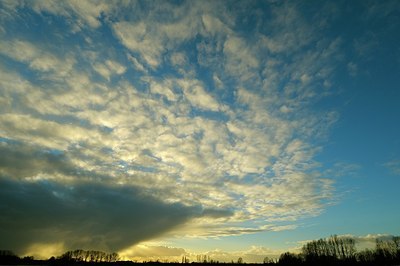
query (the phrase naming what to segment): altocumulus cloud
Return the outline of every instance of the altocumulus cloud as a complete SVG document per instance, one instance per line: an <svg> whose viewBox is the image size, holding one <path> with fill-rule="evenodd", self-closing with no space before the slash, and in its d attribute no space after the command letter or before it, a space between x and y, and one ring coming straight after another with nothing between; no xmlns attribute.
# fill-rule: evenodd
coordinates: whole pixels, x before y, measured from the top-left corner
<svg viewBox="0 0 400 266"><path fill-rule="evenodd" d="M223 2L184 2L178 5L166 1L152 2L87 1L78 5L76 1L50 2L3 1L1 5L0 78L0 173L1 177L0 196L0 246L22 251L38 243L63 243L66 248L92 248L121 250L134 244L167 233L196 236L221 236L293 228L299 218L318 215L333 197L333 181L319 173L314 157L319 148L314 140L323 138L336 118L335 112L312 110L312 103L330 93L332 71L340 57L340 38L320 39L319 31L295 3L265 3L264 10L256 10L251 2L238 2L228 9ZM257 12L268 12L268 21L256 16Z"/></svg>

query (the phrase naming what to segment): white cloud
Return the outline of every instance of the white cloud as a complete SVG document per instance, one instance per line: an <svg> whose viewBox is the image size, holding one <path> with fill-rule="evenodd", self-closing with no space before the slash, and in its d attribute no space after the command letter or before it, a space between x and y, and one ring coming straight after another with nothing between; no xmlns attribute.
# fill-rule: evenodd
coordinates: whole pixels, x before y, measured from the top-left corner
<svg viewBox="0 0 400 266"><path fill-rule="evenodd" d="M99 20L100 15L111 11L110 2L98 1L87 1L83 2L76 0L72 0L64 2L56 3L52 1L44 0L40 0L33 3L28 4L32 6L32 9L39 13L47 12L66 17L71 22L72 20L73 31L80 31L84 26L88 26L92 28L98 28L101 24Z"/></svg>
<svg viewBox="0 0 400 266"><path fill-rule="evenodd" d="M219 105L216 99L205 90L200 82L196 81L186 80L181 80L177 82L183 89L184 90L184 94L191 104L194 106L205 110L218 111L219 107Z"/></svg>
<svg viewBox="0 0 400 266"><path fill-rule="evenodd" d="M164 81L163 83L159 83L154 81L150 79L148 82L149 82L150 87L150 91L154 94L159 94L164 96L170 101L176 101L177 99L177 95L174 93L173 88L173 83L169 80Z"/></svg>
<svg viewBox="0 0 400 266"><path fill-rule="evenodd" d="M171 56L171 61L172 65L177 66L185 65L186 64L188 60L184 53L178 52L177 53L173 53Z"/></svg>
<svg viewBox="0 0 400 266"><path fill-rule="evenodd" d="M99 62L94 64L94 66L93 66L96 72L97 72L106 79L109 80L112 75L120 75L126 72L126 67L122 65L115 61L110 60L106 60L106 61L101 63Z"/></svg>
<svg viewBox="0 0 400 266"><path fill-rule="evenodd" d="M64 124L40 119L27 115L9 114L3 114L0 118L0 127L3 137L11 139L16 139L27 142L36 144L48 148L53 149L66 150L71 143L83 141L98 141L102 138L101 133L94 130L89 129L73 125Z"/></svg>
<svg viewBox="0 0 400 266"><path fill-rule="evenodd" d="M31 69L43 72L52 72L59 77L63 77L67 75L72 69L75 62L75 59L72 57L65 56L65 58L60 58L53 54L29 42L20 40L14 40L12 41L4 41L0 42L0 53L1 53L15 60L28 64Z"/></svg>
<svg viewBox="0 0 400 266"><path fill-rule="evenodd" d="M202 14L202 21L206 31L212 35L221 34L227 34L232 33L232 30L227 26L219 19L218 18L208 14L204 14L203 16Z"/></svg>
<svg viewBox="0 0 400 266"><path fill-rule="evenodd" d="M156 20L146 20L138 22L124 21L118 22L112 25L115 34L124 46L136 53L153 68L158 67L163 61L163 55L168 50L174 50L183 42L189 39L197 33L200 29L200 20L196 14L189 18L185 13L177 15L178 17L174 22L160 22ZM175 13L180 13L183 11L179 10Z"/></svg>
<svg viewBox="0 0 400 266"><path fill-rule="evenodd" d="M225 41L223 50L227 60L226 69L230 72L235 76L244 76L247 80L251 75L251 71L258 67L260 63L258 59L254 53L256 51L250 49L248 45L242 38L234 36L229 36L227 40Z"/></svg>
<svg viewBox="0 0 400 266"><path fill-rule="evenodd" d="M150 66L154 67L158 66L161 62L161 56L164 50L164 46L160 37L155 36L153 37L149 31L148 26L144 22L140 22L136 24L128 22L118 22L113 25L113 28L117 36L126 47L135 52L138 52L141 56Z"/></svg>
<svg viewBox="0 0 400 266"><path fill-rule="evenodd" d="M261 246L252 246L245 250L234 251L228 252L220 250L216 250L207 252L207 255L213 260L222 262L226 262L228 263L232 261L237 262L239 258L243 258L242 259L244 263L263 263L265 258L267 257L274 260L277 259L282 252L281 250L276 250Z"/></svg>
<svg viewBox="0 0 400 266"><path fill-rule="evenodd" d="M138 61L138 59L133 56L129 54L127 56L129 60L130 61L131 61L135 68L136 69L145 73L147 73L147 71L145 67Z"/></svg>
<svg viewBox="0 0 400 266"><path fill-rule="evenodd" d="M180 262L183 255L185 255L188 253L182 248L177 248L165 246L155 246L144 243L129 248L120 252L120 256L126 259L140 262L149 261L173 262Z"/></svg>

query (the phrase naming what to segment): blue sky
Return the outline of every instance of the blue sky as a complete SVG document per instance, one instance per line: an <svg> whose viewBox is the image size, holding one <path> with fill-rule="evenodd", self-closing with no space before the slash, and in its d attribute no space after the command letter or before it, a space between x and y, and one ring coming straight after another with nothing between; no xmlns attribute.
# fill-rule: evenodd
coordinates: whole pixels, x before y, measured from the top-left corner
<svg viewBox="0 0 400 266"><path fill-rule="evenodd" d="M197 254L205 254L217 260L230 261L242 257L247 262L257 262L285 251L296 251L305 241L335 235L353 235L361 246L371 244L376 238L399 234L400 213L396 212L400 171L400 89L400 48L398 39L400 7L397 1L78 1L1 1L0 6L0 203L0 249L12 249L18 253L46 257L76 248L118 251L124 258L139 260L159 259L173 261L185 256L195 260Z"/></svg>

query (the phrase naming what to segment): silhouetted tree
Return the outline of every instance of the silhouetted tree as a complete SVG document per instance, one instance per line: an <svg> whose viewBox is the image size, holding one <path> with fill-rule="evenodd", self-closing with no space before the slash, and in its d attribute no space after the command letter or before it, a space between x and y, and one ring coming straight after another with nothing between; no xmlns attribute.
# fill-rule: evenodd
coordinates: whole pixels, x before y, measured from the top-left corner
<svg viewBox="0 0 400 266"><path fill-rule="evenodd" d="M273 259L268 257L267 255L263 260L264 265L265 264L269 264L274 263L274 260Z"/></svg>
<svg viewBox="0 0 400 266"><path fill-rule="evenodd" d="M293 253L287 252L282 254L281 254L278 261L278 264L283 265L300 265L302 262L303 261L301 256Z"/></svg>
<svg viewBox="0 0 400 266"><path fill-rule="evenodd" d="M118 253L112 252L114 253L106 253L102 251L98 251L92 250L87 251L78 249L73 251L68 251L61 255L58 259L59 260L66 262L115 262L119 260L119 257Z"/></svg>
<svg viewBox="0 0 400 266"><path fill-rule="evenodd" d="M321 239L312 241L305 244L302 249L302 254L304 255L306 262L332 262L336 260L350 260L355 259L355 240L351 238L339 237L335 235L327 239Z"/></svg>
<svg viewBox="0 0 400 266"><path fill-rule="evenodd" d="M369 265L374 263L375 259L375 252L374 250L366 249L361 251L360 251L356 253L356 260L363 265Z"/></svg>
<svg viewBox="0 0 400 266"><path fill-rule="evenodd" d="M389 265L400 264L400 238L399 236L395 236L388 240L377 240L376 243L375 259L377 263L382 264L387 264Z"/></svg>
<svg viewBox="0 0 400 266"><path fill-rule="evenodd" d="M109 262L115 262L119 260L119 256L118 253L114 252L112 253L110 253L106 255L106 261Z"/></svg>

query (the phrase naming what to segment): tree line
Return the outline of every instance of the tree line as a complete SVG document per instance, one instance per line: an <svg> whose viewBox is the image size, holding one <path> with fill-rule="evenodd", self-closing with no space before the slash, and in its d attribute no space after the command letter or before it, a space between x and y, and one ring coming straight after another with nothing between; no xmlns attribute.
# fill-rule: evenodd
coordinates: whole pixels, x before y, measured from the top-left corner
<svg viewBox="0 0 400 266"><path fill-rule="evenodd" d="M117 252L107 253L102 251L90 250L84 250L79 249L72 251L68 251L63 254L59 257L59 259L64 261L85 262L115 262L119 260L119 256Z"/></svg>
<svg viewBox="0 0 400 266"><path fill-rule="evenodd" d="M356 242L353 238L347 237L339 237L334 235L326 239L314 240L305 244L302 248L300 253L298 254L288 252L281 254L277 263L281 265L363 265L400 265L400 236L394 236L387 240L376 240L376 244L374 249L366 249L359 251L357 251L355 246ZM276 263L268 263L272 265Z"/></svg>
<svg viewBox="0 0 400 266"><path fill-rule="evenodd" d="M341 237L334 235L328 238L323 238L311 241L302 246L301 253L295 253L287 252L280 255L279 259L275 260L265 257L263 264L267 265L299 266L303 265L336 265L383 266L400 265L400 236L394 236L389 239L383 240L376 239L376 248L357 251L355 238L348 237ZM137 264L130 261L121 261L117 252L108 253L100 251L79 249L72 251L68 251L60 256L51 258L47 260L36 260L30 256L20 258L11 251L7 250L0 250L0 265L57 265L104 264L115 264L120 265ZM246 264L241 257L236 263L220 263L209 258L209 256L202 255L198 255L195 264ZM188 258L185 255L182 259L182 264L186 264L190 263ZM147 264L162 264L158 262L147 262ZM174 265L179 263L169 263L169 265ZM247 265L256 265L253 263Z"/></svg>
<svg viewBox="0 0 400 266"><path fill-rule="evenodd" d="M9 250L0 250L0 265L60 265L81 264L86 263L90 264L97 263L114 263L119 261L120 258L117 252L107 253L102 251L92 250L88 250L76 249L78 250L68 251L57 257L52 257L47 260L35 260L33 256L28 256L21 258Z"/></svg>

